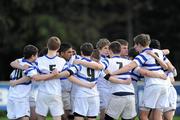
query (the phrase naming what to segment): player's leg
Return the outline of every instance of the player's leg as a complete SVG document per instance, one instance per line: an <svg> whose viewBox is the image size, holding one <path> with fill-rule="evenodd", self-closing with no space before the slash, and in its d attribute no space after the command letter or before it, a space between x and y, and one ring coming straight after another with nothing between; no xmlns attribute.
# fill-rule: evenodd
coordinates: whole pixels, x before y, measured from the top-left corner
<svg viewBox="0 0 180 120"><path fill-rule="evenodd" d="M37 115L35 111L35 106L31 106L30 109L30 120L37 120Z"/></svg>
<svg viewBox="0 0 180 120"><path fill-rule="evenodd" d="M23 116L25 117L21 117L19 120L29 120L29 116Z"/></svg>
<svg viewBox="0 0 180 120"><path fill-rule="evenodd" d="M75 112L74 115L74 120L84 120L85 116L79 114Z"/></svg>
<svg viewBox="0 0 180 120"><path fill-rule="evenodd" d="M110 116L106 114L105 113L105 117L104 120L113 120L115 119Z"/></svg>
<svg viewBox="0 0 180 120"><path fill-rule="evenodd" d="M37 120L45 120L46 118L47 117L37 114Z"/></svg>
<svg viewBox="0 0 180 120"><path fill-rule="evenodd" d="M153 120L162 120L162 111L158 109L155 109L153 113L154 115L153 116Z"/></svg>
<svg viewBox="0 0 180 120"><path fill-rule="evenodd" d="M53 116L53 120L61 120L61 116Z"/></svg>
<svg viewBox="0 0 180 120"><path fill-rule="evenodd" d="M101 108L100 111L100 120L104 120L105 116L105 108Z"/></svg>
<svg viewBox="0 0 180 120"><path fill-rule="evenodd" d="M62 120L73 120L73 115L70 113L72 113L71 108L71 103L70 96L70 92L65 91L63 92L62 93L62 98L64 110L64 114L62 116Z"/></svg>
<svg viewBox="0 0 180 120"><path fill-rule="evenodd" d="M149 110L140 110L140 120L148 120Z"/></svg>
<svg viewBox="0 0 180 120"><path fill-rule="evenodd" d="M149 114L148 116L149 120L153 120L154 112L154 110L152 109L150 109Z"/></svg>
<svg viewBox="0 0 180 120"><path fill-rule="evenodd" d="M32 88L29 99L30 105L30 120L37 120L37 115L35 111L36 104L36 100L38 91L37 86L38 88L37 84L33 83L32 84Z"/></svg>
<svg viewBox="0 0 180 120"><path fill-rule="evenodd" d="M111 95L110 90L109 90L106 88L98 88L100 96L100 120L104 120L105 114L105 109L106 109Z"/></svg>
<svg viewBox="0 0 180 120"><path fill-rule="evenodd" d="M168 101L169 99L169 104L170 106L164 109L163 112L163 116L164 120L173 120L173 117L175 113L177 101L177 93L174 87L172 85L169 89L169 96Z"/></svg>
<svg viewBox="0 0 180 120"><path fill-rule="evenodd" d="M171 111L164 112L163 115L163 120L173 120L173 117L175 113L175 110L171 110Z"/></svg>
<svg viewBox="0 0 180 120"><path fill-rule="evenodd" d="M98 116L88 116L88 120L96 120L96 117Z"/></svg>

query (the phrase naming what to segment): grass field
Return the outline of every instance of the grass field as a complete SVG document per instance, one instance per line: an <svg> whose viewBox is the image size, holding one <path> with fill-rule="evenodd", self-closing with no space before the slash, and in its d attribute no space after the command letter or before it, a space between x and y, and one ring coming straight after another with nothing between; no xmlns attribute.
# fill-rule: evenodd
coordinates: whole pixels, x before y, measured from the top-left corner
<svg viewBox="0 0 180 120"><path fill-rule="evenodd" d="M6 112L2 111L0 111L0 120L8 120L6 116ZM175 116L173 120L180 120L180 116ZM52 119L49 115L48 118L45 120L52 120ZM137 117L136 120L139 120ZM97 120L99 120L98 118Z"/></svg>

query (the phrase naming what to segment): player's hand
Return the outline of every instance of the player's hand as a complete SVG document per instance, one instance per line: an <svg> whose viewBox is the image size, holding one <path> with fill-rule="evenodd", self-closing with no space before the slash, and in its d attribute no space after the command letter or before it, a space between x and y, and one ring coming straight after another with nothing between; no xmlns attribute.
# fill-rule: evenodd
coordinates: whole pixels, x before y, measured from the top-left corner
<svg viewBox="0 0 180 120"><path fill-rule="evenodd" d="M164 54L165 55L166 55L170 54L170 50L168 49L164 49L162 50Z"/></svg>
<svg viewBox="0 0 180 120"><path fill-rule="evenodd" d="M51 73L55 75L56 75L60 72L56 69L54 69Z"/></svg>
<svg viewBox="0 0 180 120"><path fill-rule="evenodd" d="M23 65L22 68L24 70L28 69L29 67L29 65L25 64L27 65Z"/></svg>
<svg viewBox="0 0 180 120"><path fill-rule="evenodd" d="M155 57L157 55L155 54L150 50L149 50L145 52L153 57Z"/></svg>
<svg viewBox="0 0 180 120"><path fill-rule="evenodd" d="M13 87L16 86L16 81L14 80L10 80L9 84L11 84L9 85Z"/></svg>
<svg viewBox="0 0 180 120"><path fill-rule="evenodd" d="M124 80L124 84L129 85L130 85L132 81L131 78L127 78L129 79Z"/></svg>
<svg viewBox="0 0 180 120"><path fill-rule="evenodd" d="M160 78L164 80L167 80L167 75L165 74L160 74Z"/></svg>
<svg viewBox="0 0 180 120"><path fill-rule="evenodd" d="M97 83L92 82L88 83L88 88L92 89L93 88L94 88L96 84Z"/></svg>
<svg viewBox="0 0 180 120"><path fill-rule="evenodd" d="M80 64L81 60L75 59L73 62L73 64Z"/></svg>

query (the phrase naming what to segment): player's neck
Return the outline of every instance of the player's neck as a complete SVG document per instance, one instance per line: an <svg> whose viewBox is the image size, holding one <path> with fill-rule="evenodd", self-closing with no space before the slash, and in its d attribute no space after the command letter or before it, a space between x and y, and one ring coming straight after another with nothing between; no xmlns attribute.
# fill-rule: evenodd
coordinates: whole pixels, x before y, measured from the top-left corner
<svg viewBox="0 0 180 120"><path fill-rule="evenodd" d="M120 54L112 54L112 58L114 56L120 56Z"/></svg>
<svg viewBox="0 0 180 120"><path fill-rule="evenodd" d="M140 50L140 52L141 52L146 49L150 47L148 46L144 47L143 46Z"/></svg>
<svg viewBox="0 0 180 120"><path fill-rule="evenodd" d="M49 57L53 57L57 55L57 52L53 50L48 50L47 56Z"/></svg>

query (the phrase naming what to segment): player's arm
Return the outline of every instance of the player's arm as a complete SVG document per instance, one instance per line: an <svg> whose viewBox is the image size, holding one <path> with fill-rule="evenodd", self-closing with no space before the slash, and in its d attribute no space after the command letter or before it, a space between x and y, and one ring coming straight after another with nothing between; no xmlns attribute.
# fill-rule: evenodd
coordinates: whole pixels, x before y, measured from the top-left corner
<svg viewBox="0 0 180 120"><path fill-rule="evenodd" d="M13 68L24 70L28 68L30 66L26 65L23 65L25 66L20 65L19 60L17 59L13 61L10 63L10 66Z"/></svg>
<svg viewBox="0 0 180 120"><path fill-rule="evenodd" d="M177 72L176 69L168 59L168 62L166 63L168 66L168 71L171 71L173 74L175 78L177 76Z"/></svg>
<svg viewBox="0 0 180 120"><path fill-rule="evenodd" d="M170 54L170 53L169 49L163 49L162 51L164 55L166 55Z"/></svg>
<svg viewBox="0 0 180 120"><path fill-rule="evenodd" d="M154 57L156 61L157 59L157 61L164 70L168 69L168 67L166 63L159 58L156 54L151 51L147 51L147 53L153 57L153 59Z"/></svg>
<svg viewBox="0 0 180 120"><path fill-rule="evenodd" d="M16 80L10 80L10 86L15 86L22 83L32 80L30 79L32 78L25 76L21 77L20 79Z"/></svg>
<svg viewBox="0 0 180 120"><path fill-rule="evenodd" d="M55 74L36 74L38 75L34 75L30 78L32 78L32 80L39 81L45 80L43 81L48 80L50 80L54 78Z"/></svg>
<svg viewBox="0 0 180 120"><path fill-rule="evenodd" d="M70 81L83 87L90 88L90 89L94 87L96 84L97 83L91 82L87 83L89 82L84 82L75 77L75 76L72 75L69 77L68 78Z"/></svg>
<svg viewBox="0 0 180 120"><path fill-rule="evenodd" d="M134 61L132 61L132 62L124 66L118 70L114 71L116 72L111 73L111 75L115 75L123 73L130 71L134 68L138 66L136 62Z"/></svg>
<svg viewBox="0 0 180 120"><path fill-rule="evenodd" d="M162 74L154 71L150 71L146 69L142 68L138 68L137 70L142 76L156 78L160 78L166 80L167 78L167 77L163 72Z"/></svg>
<svg viewBox="0 0 180 120"><path fill-rule="evenodd" d="M174 77L170 77L171 83L174 84L175 82L175 81Z"/></svg>
<svg viewBox="0 0 180 120"><path fill-rule="evenodd" d="M80 64L86 67L91 68L96 70L100 70L103 69L103 65L102 64L98 62L94 63L80 60L74 60L74 62L72 63L76 64Z"/></svg>
<svg viewBox="0 0 180 120"><path fill-rule="evenodd" d="M59 73L57 70L53 70L52 73L46 74L37 74L32 76L32 80L38 81L45 80L43 81L50 80L56 79L69 77L70 75L74 74L71 70L67 70Z"/></svg>
<svg viewBox="0 0 180 120"><path fill-rule="evenodd" d="M119 79L115 77L111 76L109 79L110 82L118 84L124 84L129 85L131 82L131 78L125 80Z"/></svg>
<svg viewBox="0 0 180 120"><path fill-rule="evenodd" d="M106 75L104 77L105 79L113 83L120 84L125 84L129 85L131 83L131 79L124 80L116 78L115 76L111 76L110 72L107 70L104 71Z"/></svg>

